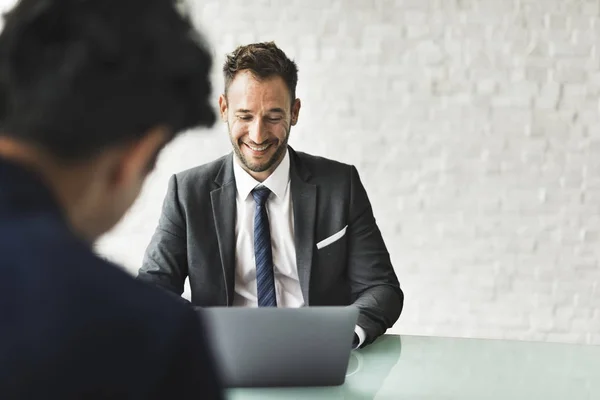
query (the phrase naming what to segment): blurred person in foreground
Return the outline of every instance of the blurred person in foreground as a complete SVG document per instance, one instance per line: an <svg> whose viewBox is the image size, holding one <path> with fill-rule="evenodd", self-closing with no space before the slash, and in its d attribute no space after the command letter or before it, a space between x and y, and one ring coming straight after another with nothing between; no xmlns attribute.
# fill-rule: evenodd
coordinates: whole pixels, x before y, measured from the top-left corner
<svg viewBox="0 0 600 400"><path fill-rule="evenodd" d="M377 225L367 193L354 166L292 149L288 144L291 128L298 123L301 102L295 95L299 69L273 41L240 46L228 55L223 66L225 89L219 100L221 119L227 126L233 151L218 160L172 175L158 226L148 246L138 278L155 284L181 296L185 279L189 277L192 303L196 306L289 307L354 305L361 310L355 329L354 348L365 347L374 341L397 321L402 311L404 296L381 233Z"/></svg>
<svg viewBox="0 0 600 400"><path fill-rule="evenodd" d="M212 126L216 115L209 104L211 56L201 39L173 0L21 0L6 16L0 40L0 395L4 399L24 398L81 399L146 399L223 398L199 314L181 300L135 279L121 269L93 255L93 241L115 225L134 201L162 148L180 131L197 126Z"/></svg>

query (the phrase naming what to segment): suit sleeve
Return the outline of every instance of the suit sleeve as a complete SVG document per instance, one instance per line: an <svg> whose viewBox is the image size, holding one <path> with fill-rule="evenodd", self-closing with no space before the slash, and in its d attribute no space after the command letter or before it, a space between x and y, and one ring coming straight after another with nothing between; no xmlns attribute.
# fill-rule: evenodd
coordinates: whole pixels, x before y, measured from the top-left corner
<svg viewBox="0 0 600 400"><path fill-rule="evenodd" d="M225 399L221 376L217 368L217 364L206 333L201 316L190 308L190 312L186 314L176 336L169 354L169 360L165 365L166 371L153 394L156 399L203 399L218 400Z"/></svg>
<svg viewBox="0 0 600 400"><path fill-rule="evenodd" d="M357 325L363 328L367 335L362 347L371 343L395 323L399 317L403 307L404 295L392 265L389 254L373 214L372 208L365 189L361 182L357 169L353 165L350 172L351 178L349 221L349 237L348 272L353 303L360 309L360 313Z"/></svg>
<svg viewBox="0 0 600 400"><path fill-rule="evenodd" d="M175 174L169 180L167 193L163 203L162 212L158 225L144 254L142 266L138 272L138 279L159 286L179 296L183 293L185 280L188 274L186 228L186 223L182 213L178 196L178 184Z"/></svg>

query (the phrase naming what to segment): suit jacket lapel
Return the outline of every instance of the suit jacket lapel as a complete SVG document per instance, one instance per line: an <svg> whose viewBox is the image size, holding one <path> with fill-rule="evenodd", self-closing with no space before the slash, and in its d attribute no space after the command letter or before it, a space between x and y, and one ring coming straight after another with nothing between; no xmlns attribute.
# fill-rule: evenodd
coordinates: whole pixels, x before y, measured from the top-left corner
<svg viewBox="0 0 600 400"><path fill-rule="evenodd" d="M295 243L297 268L305 305L309 306L309 288L313 256L314 240L314 233L316 214L317 186L307 182L310 176L310 172L305 168L297 154L289 147L291 165L290 166L290 175L293 207L294 227L294 239Z"/></svg>
<svg viewBox="0 0 600 400"><path fill-rule="evenodd" d="M234 297L235 271L235 233L236 211L236 188L233 170L233 155L231 154L223 160L224 162L215 179L215 182L219 187L211 192L211 199L213 215L218 241L226 294L226 305L232 305Z"/></svg>

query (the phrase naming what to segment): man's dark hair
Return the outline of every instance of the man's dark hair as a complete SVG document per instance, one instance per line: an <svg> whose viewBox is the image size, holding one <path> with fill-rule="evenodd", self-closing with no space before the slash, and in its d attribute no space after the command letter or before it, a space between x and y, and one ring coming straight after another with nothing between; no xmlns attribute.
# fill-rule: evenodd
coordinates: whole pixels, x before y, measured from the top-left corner
<svg viewBox="0 0 600 400"><path fill-rule="evenodd" d="M153 127L164 126L174 134L196 126L212 126L216 116L210 105L210 73L212 57L202 39L189 20L182 15L175 0L20 0L16 7L5 15L5 25L0 37L0 134L33 144L64 161L77 161L98 154L108 147L140 138Z"/></svg>
<svg viewBox="0 0 600 400"><path fill-rule="evenodd" d="M231 54L227 55L223 68L225 83L225 93L238 72L244 70L248 70L259 78L269 78L274 76L278 76L282 78L286 84L290 92L292 102L296 97L296 87L298 79L298 68L294 61L290 60L281 49L280 50L273 41L269 42L255 43L237 47Z"/></svg>

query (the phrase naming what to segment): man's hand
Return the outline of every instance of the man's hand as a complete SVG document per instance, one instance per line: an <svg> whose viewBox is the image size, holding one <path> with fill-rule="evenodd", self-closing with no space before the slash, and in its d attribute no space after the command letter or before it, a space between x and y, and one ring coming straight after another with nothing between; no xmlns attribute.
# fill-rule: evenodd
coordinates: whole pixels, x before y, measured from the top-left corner
<svg viewBox="0 0 600 400"><path fill-rule="evenodd" d="M354 335L352 346L354 350L355 349L359 346L360 340L357 334L355 332Z"/></svg>

